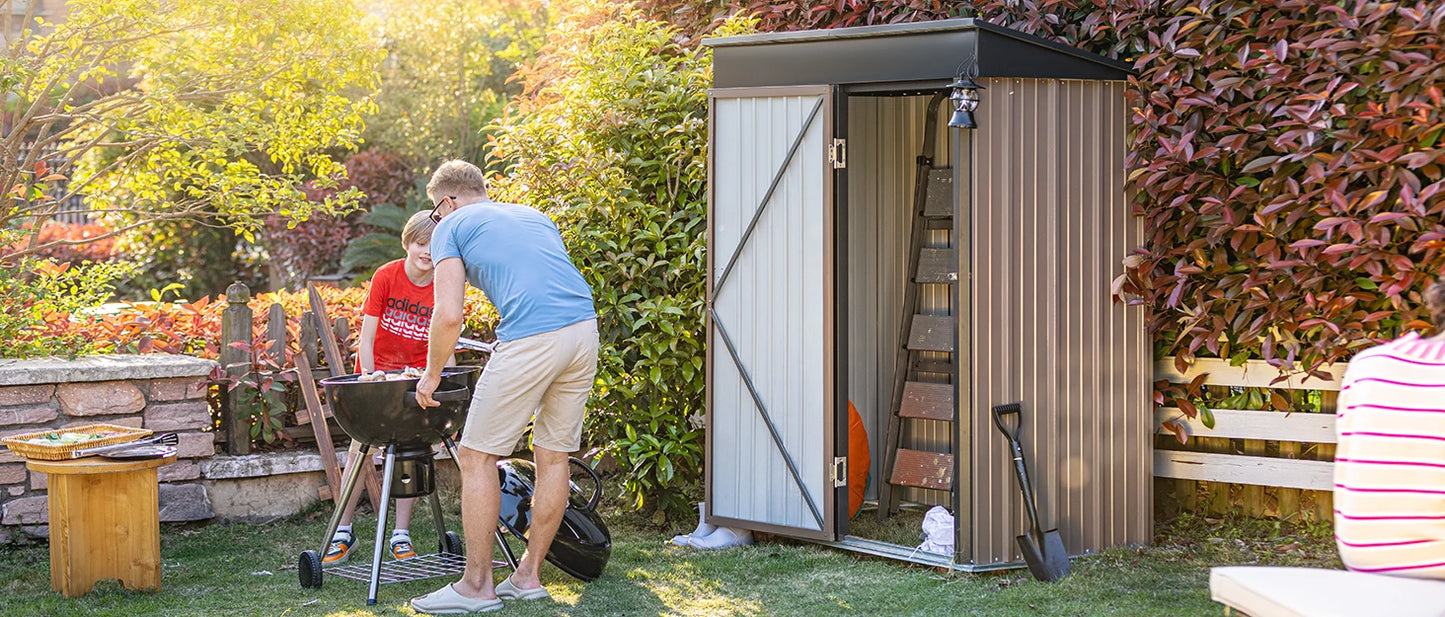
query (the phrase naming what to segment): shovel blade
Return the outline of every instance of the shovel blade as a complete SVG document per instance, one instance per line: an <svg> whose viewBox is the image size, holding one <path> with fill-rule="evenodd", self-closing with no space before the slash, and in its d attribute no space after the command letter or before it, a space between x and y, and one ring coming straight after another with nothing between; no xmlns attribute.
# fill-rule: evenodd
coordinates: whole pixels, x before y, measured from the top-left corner
<svg viewBox="0 0 1445 617"><path fill-rule="evenodd" d="M1017 543L1032 575L1039 581L1048 582L1056 581L1068 576L1070 572L1069 559L1060 534L1056 528L1043 532L1042 539L1032 534L1020 535L1016 537Z"/></svg>

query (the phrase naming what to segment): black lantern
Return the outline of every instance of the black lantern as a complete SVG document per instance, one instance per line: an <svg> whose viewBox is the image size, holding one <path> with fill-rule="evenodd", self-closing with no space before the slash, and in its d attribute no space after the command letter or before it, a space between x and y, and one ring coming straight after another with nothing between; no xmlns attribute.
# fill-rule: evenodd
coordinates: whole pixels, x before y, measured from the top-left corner
<svg viewBox="0 0 1445 617"><path fill-rule="evenodd" d="M977 90L985 88L978 84L968 74L959 74L954 82L946 86L952 90L950 98L954 111L948 123L950 127L973 129L977 128L977 123L973 113L977 108L980 98Z"/></svg>

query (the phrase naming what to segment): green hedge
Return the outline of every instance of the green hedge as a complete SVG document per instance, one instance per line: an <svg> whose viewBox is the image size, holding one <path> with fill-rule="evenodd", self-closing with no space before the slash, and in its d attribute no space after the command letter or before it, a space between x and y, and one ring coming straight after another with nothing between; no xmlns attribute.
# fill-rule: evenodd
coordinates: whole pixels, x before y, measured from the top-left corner
<svg viewBox="0 0 1445 617"><path fill-rule="evenodd" d="M553 214L577 263L594 290L600 316L602 351L586 439L597 451L613 454L625 471L624 484L635 506L682 513L694 498L703 465L703 444L706 163L706 90L711 84L711 58L697 47L681 45L675 28L645 18L629 7L599 0L570 8L536 62L522 72L525 92L498 129L491 154L507 173L495 183L496 198L529 204Z"/></svg>

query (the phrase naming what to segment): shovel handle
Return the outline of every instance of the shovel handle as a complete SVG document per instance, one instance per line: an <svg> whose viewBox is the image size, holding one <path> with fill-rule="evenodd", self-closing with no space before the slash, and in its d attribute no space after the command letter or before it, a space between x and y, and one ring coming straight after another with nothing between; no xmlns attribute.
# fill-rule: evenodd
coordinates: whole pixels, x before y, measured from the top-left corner
<svg viewBox="0 0 1445 617"><path fill-rule="evenodd" d="M1018 482L1030 522L1032 534L1037 538L1041 537L1041 527L1038 517L1035 497L1024 460L1022 448L1018 438L1022 423L1021 412L1021 402L992 406L993 422L1008 440ZM1011 423L1004 419L1010 416L1014 419Z"/></svg>
<svg viewBox="0 0 1445 617"><path fill-rule="evenodd" d="M1010 439L1011 446L1017 479L1022 493L1024 503L1030 522L1032 534L1036 537L1041 537L1041 528L1034 494L1025 464L1021 447L1017 439Z"/></svg>
<svg viewBox="0 0 1445 617"><path fill-rule="evenodd" d="M1021 403L1007 403L1009 404L996 405L992 407L992 413L994 424L1011 442L1017 440L1022 421L1021 416ZM1005 420L1006 417L1012 417L1012 424Z"/></svg>

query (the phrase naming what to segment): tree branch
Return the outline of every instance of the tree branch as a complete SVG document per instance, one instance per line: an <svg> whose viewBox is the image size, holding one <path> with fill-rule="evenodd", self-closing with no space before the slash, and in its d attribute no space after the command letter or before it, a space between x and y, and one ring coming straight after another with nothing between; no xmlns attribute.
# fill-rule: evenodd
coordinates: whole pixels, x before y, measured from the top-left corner
<svg viewBox="0 0 1445 617"><path fill-rule="evenodd" d="M131 223L94 237L81 240L68 240L62 239L50 241L43 244L29 246L25 249L0 255L0 261L9 261L19 257L34 254L52 247L85 244L118 236L135 229L167 221L180 220L199 217L204 218L204 214L200 208L171 212L157 213L153 211L145 211L155 216ZM32 237L38 237L42 227L37 225L32 232Z"/></svg>

